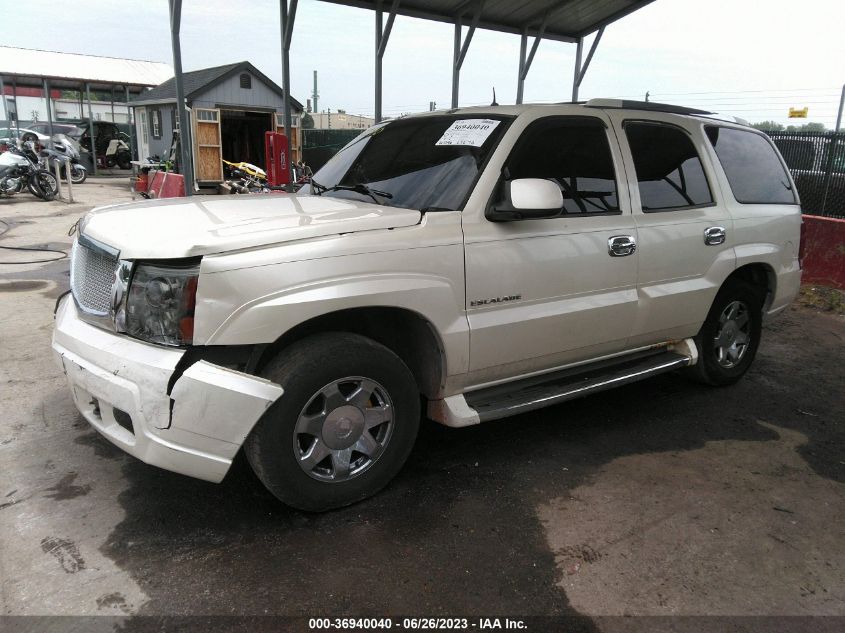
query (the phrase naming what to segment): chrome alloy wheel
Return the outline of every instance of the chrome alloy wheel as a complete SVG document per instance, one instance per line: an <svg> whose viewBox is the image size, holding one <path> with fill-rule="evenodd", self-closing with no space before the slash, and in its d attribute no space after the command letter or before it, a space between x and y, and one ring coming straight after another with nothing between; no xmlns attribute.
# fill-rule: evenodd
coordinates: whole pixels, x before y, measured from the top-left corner
<svg viewBox="0 0 845 633"><path fill-rule="evenodd" d="M726 368L732 368L740 363L751 341L752 322L748 306L743 301L733 301L727 305L720 315L716 336L714 342L714 349L718 364Z"/></svg>
<svg viewBox="0 0 845 633"><path fill-rule="evenodd" d="M386 390L378 382L362 377L346 377L325 385L312 397L299 414L294 431L293 450L299 466L310 476L320 481L333 482L345 481L363 473L371 467L384 451L393 431L394 423L394 408Z"/></svg>

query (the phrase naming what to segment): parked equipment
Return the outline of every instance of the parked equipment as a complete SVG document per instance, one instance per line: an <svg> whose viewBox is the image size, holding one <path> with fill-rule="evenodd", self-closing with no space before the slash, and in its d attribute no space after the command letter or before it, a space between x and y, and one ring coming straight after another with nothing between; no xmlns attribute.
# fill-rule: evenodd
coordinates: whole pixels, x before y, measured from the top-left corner
<svg viewBox="0 0 845 633"><path fill-rule="evenodd" d="M53 149L42 150L39 154L41 167L54 174L56 163L70 170L69 176L73 184L82 184L87 179L87 170L80 162L80 155L78 143L64 134L57 134L52 137Z"/></svg>
<svg viewBox="0 0 845 633"><path fill-rule="evenodd" d="M42 199L49 201L54 199L58 192L58 183L55 177L48 171L39 167L38 158L34 150L34 145L33 141L27 141L21 149L13 144L8 146L8 151L0 155L0 195L10 196L27 189L34 195Z"/></svg>
<svg viewBox="0 0 845 633"><path fill-rule="evenodd" d="M132 159L130 146L123 137L127 136L121 132L119 137L111 139L108 143L103 159L105 166L110 168L117 165L122 169L130 169Z"/></svg>

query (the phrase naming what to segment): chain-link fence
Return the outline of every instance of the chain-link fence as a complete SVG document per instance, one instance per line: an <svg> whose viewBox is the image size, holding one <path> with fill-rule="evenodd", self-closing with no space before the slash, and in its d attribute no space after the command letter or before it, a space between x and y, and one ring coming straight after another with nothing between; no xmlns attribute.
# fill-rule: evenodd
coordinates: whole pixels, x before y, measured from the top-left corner
<svg viewBox="0 0 845 633"><path fill-rule="evenodd" d="M771 131L767 132L783 156L795 181L801 200L803 212L807 214L841 218L845 218L845 132L792 132Z"/></svg>
<svg viewBox="0 0 845 633"><path fill-rule="evenodd" d="M303 145L303 159L312 169L314 173L326 163L329 159L349 142L361 133L361 129L306 129L302 131Z"/></svg>

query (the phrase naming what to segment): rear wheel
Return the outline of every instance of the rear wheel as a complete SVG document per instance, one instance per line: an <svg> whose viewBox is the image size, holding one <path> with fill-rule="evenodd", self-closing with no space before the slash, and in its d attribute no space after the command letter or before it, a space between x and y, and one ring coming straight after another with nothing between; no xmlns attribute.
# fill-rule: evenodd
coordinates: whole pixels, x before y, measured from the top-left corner
<svg viewBox="0 0 845 633"><path fill-rule="evenodd" d="M763 295L757 288L741 280L729 279L720 289L704 323L695 339L699 356L697 364L690 368L694 377L704 383L718 386L732 384L738 381L751 366L760 342L762 327L762 313Z"/></svg>
<svg viewBox="0 0 845 633"><path fill-rule="evenodd" d="M284 394L261 419L245 442L245 453L256 474L274 495L288 505L307 511L323 511L351 504L374 494L383 487L398 473L412 449L419 427L420 399L413 375L401 359L383 345L362 336L346 333L328 333L309 337L285 350L261 373L284 387Z"/></svg>
<svg viewBox="0 0 845 633"><path fill-rule="evenodd" d="M40 169L32 173L28 182L28 187L30 191L34 195L47 201L52 201L58 193L58 183L54 175L44 169Z"/></svg>

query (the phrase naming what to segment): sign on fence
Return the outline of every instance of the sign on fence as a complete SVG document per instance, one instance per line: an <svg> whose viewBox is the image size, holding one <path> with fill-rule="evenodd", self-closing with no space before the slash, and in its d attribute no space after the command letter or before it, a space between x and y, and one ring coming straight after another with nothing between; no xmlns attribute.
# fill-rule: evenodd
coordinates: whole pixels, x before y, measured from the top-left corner
<svg viewBox="0 0 845 633"><path fill-rule="evenodd" d="M805 107L801 109L795 108L790 107L788 117L791 118L808 118L808 112L809 108Z"/></svg>

